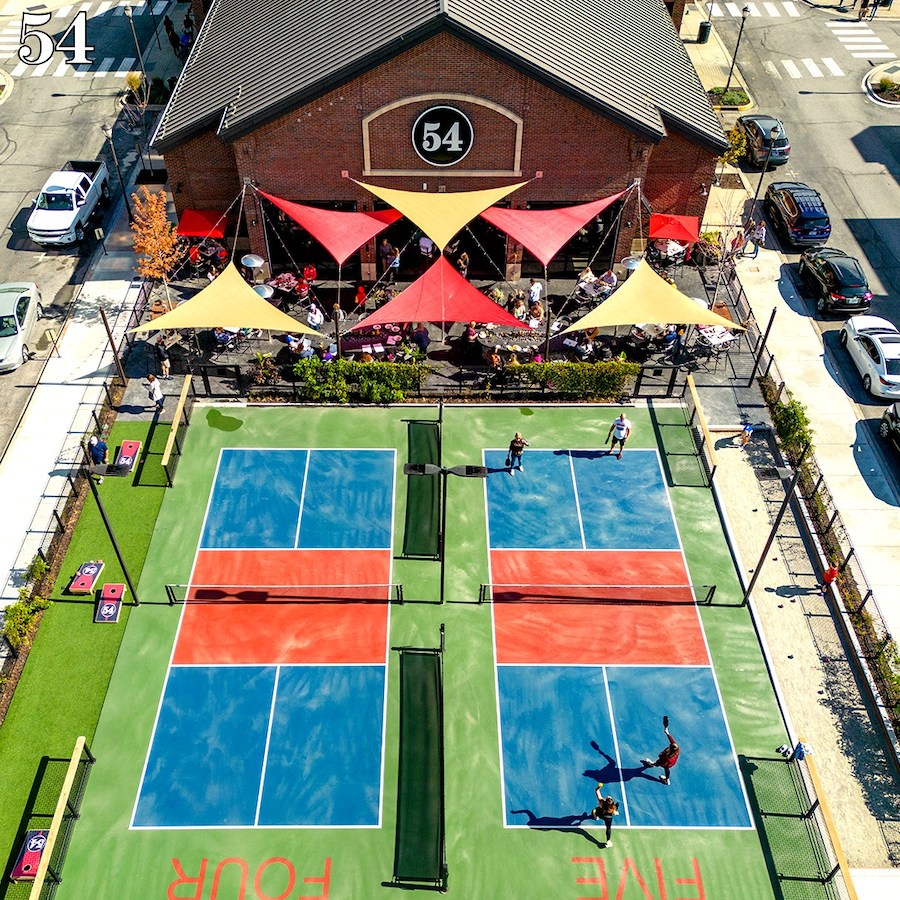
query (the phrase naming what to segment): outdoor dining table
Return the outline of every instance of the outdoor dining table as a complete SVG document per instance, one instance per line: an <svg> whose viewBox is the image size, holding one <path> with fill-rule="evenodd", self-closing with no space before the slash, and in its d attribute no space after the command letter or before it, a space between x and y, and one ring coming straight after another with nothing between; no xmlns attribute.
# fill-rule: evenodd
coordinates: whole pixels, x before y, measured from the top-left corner
<svg viewBox="0 0 900 900"><path fill-rule="evenodd" d="M486 327L479 330L477 337L479 344L485 348L502 350L515 353L526 352L540 345L543 336L533 331L513 329L503 329Z"/></svg>

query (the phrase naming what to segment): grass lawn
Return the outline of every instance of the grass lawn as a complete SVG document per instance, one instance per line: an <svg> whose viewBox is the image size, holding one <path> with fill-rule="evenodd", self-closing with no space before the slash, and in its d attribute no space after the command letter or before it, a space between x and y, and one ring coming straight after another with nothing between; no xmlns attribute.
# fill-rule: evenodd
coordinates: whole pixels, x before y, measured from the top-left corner
<svg viewBox="0 0 900 900"><path fill-rule="evenodd" d="M125 604L118 625L94 625L94 598L67 595L66 589L80 562L100 558L106 563L99 583L125 581L93 497L88 497L51 597L52 604L45 614L0 734L0 846L8 848L7 873L14 862L23 833L33 813L52 813L54 800L35 783L44 757L70 757L77 737L84 734L91 744L131 608ZM165 489L165 477L158 463L169 429L141 422L114 426L109 441L111 456L124 439L141 440L143 457L133 477L107 478L98 490L134 583L139 579ZM3 883L3 896L21 896L28 886ZM41 820L35 827L46 827L50 820Z"/></svg>

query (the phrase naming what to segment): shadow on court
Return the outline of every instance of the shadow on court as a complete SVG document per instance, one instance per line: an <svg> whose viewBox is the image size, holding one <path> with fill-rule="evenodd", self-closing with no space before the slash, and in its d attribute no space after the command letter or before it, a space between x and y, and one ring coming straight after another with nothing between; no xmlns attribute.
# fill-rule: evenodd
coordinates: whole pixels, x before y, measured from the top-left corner
<svg viewBox="0 0 900 900"><path fill-rule="evenodd" d="M639 777L654 782L659 781L658 777L652 774L648 774L645 767L641 765L627 768L618 766L614 758L601 749L595 741L591 741L589 745L607 761L601 769L586 769L583 774L588 779L605 784L620 783L625 783Z"/></svg>
<svg viewBox="0 0 900 900"><path fill-rule="evenodd" d="M524 814L528 817L527 826L533 830L542 831L558 831L579 835L600 848L604 848L605 844L597 839L587 831L580 827L581 823L585 820L591 820L590 814L586 812L561 816L539 816L529 809L509 810L512 815Z"/></svg>

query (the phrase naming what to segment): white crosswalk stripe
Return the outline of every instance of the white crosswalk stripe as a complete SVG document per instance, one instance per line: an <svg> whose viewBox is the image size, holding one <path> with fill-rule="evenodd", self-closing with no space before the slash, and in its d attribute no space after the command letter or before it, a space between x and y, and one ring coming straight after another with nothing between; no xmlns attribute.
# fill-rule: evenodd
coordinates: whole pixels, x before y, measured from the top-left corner
<svg viewBox="0 0 900 900"><path fill-rule="evenodd" d="M812 76L820 78L825 76L821 70L811 58L806 58L801 60L804 65Z"/></svg>
<svg viewBox="0 0 900 900"><path fill-rule="evenodd" d="M881 38L865 22L827 22L831 32L854 58L867 59L882 59L891 58L895 56Z"/></svg>
<svg viewBox="0 0 900 900"><path fill-rule="evenodd" d="M67 59L63 59L52 73L53 77L61 77L70 74L70 67Z"/></svg>
<svg viewBox="0 0 900 900"><path fill-rule="evenodd" d="M104 15L113 5L113 0L104 0L104 2L101 2L97 9L95 15L100 16Z"/></svg>
<svg viewBox="0 0 900 900"><path fill-rule="evenodd" d="M808 77L821 78L829 76L838 77L845 77L845 72L830 58L824 58L817 60L810 58L805 58L798 61L791 60L780 60L780 66L791 79L799 79L808 73ZM775 61L768 60L763 62L763 68L768 75L777 80L782 80L781 71ZM806 68L806 74L802 69Z"/></svg>
<svg viewBox="0 0 900 900"><path fill-rule="evenodd" d="M794 0L784 0L780 4L775 2L765 2L761 4L766 13L760 9L760 5L754 2L749 2L742 4L731 2L720 3L716 1L708 5L709 12L708 17L722 18L727 15L733 18L741 18L744 5L749 8L749 17L761 17L765 15L774 18L782 18L781 8L790 17L797 17L801 15L798 5Z"/></svg>
<svg viewBox="0 0 900 900"><path fill-rule="evenodd" d="M124 78L129 72L133 70L136 58L125 58L119 68L113 73L115 77L119 77Z"/></svg>
<svg viewBox="0 0 900 900"><path fill-rule="evenodd" d="M62 6L56 10L55 15L56 18L66 18L72 10L73 6Z"/></svg>

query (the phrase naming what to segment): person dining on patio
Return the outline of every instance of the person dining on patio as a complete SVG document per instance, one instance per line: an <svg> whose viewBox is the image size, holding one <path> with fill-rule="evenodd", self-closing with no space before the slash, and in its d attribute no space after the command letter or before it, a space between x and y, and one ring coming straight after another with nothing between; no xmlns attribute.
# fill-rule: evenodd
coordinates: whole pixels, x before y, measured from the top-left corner
<svg viewBox="0 0 900 900"><path fill-rule="evenodd" d="M618 279L612 269L607 269L599 278L600 282L604 285L606 295L608 295L616 288L618 283Z"/></svg>
<svg viewBox="0 0 900 900"><path fill-rule="evenodd" d="M324 314L315 303L312 303L307 314L307 322L309 327L317 331L320 330L325 320Z"/></svg>
<svg viewBox="0 0 900 900"><path fill-rule="evenodd" d="M525 322L528 317L528 310L525 301L524 292L518 291L515 295L512 303L511 312L516 319L521 322Z"/></svg>
<svg viewBox="0 0 900 900"><path fill-rule="evenodd" d="M425 323L418 323L411 336L410 340L424 353L426 353L431 340Z"/></svg>
<svg viewBox="0 0 900 900"><path fill-rule="evenodd" d="M544 320L544 310L542 304L538 301L536 301L531 304L529 311L529 318L528 325L532 328L536 328L542 324Z"/></svg>

